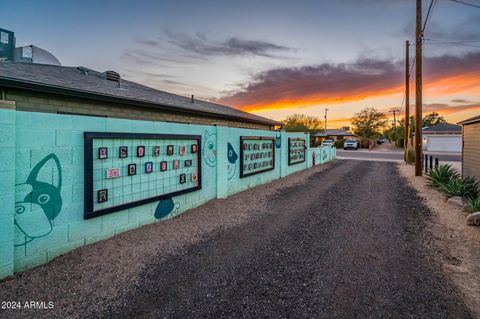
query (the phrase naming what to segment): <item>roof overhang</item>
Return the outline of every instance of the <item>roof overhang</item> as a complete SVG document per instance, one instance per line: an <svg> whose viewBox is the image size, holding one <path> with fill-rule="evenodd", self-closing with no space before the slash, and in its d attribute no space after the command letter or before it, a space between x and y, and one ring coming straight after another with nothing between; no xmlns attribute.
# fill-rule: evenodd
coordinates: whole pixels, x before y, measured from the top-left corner
<svg viewBox="0 0 480 319"><path fill-rule="evenodd" d="M16 79L4 77L0 77L0 86L42 92L95 100L100 101L116 103L127 105L133 105L171 112L187 114L195 114L209 117L226 119L261 124L275 126L283 126L283 123L267 119L263 120L237 116L232 116L210 112L194 110L186 110L174 105L164 104L158 104L137 99L128 99L106 94L101 94L83 90L71 89L58 86L46 85L37 82L21 81Z"/></svg>
<svg viewBox="0 0 480 319"><path fill-rule="evenodd" d="M476 116L472 118L470 118L468 119L457 123L457 124L464 125L471 124L475 123L480 122L480 116Z"/></svg>

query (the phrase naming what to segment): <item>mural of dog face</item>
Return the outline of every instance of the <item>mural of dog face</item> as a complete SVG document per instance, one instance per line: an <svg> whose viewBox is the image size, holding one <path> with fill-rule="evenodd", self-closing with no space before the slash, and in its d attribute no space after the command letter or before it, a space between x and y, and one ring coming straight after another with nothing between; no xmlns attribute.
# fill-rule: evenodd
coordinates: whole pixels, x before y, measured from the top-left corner
<svg viewBox="0 0 480 319"><path fill-rule="evenodd" d="M278 149L282 148L281 147L281 135L276 135L275 140L275 147Z"/></svg>
<svg viewBox="0 0 480 319"><path fill-rule="evenodd" d="M18 198L15 203L15 222L16 230L21 233L23 240L15 242L15 246L25 245L35 239L46 236L52 231L53 227L52 222L58 215L62 208L61 188L62 186L62 174L60 162L56 155L50 153L36 165L31 171L25 183L16 185L16 197Z"/></svg>
<svg viewBox="0 0 480 319"><path fill-rule="evenodd" d="M216 133L211 134L207 131L205 131L204 136L205 140L203 146L203 157L205 162L208 166L212 167L216 166L217 155L216 144Z"/></svg>
<svg viewBox="0 0 480 319"><path fill-rule="evenodd" d="M227 166L227 172L228 180L232 179L235 173L236 169L236 162L238 158L238 156L233 147L230 143L227 143L227 157L228 161Z"/></svg>

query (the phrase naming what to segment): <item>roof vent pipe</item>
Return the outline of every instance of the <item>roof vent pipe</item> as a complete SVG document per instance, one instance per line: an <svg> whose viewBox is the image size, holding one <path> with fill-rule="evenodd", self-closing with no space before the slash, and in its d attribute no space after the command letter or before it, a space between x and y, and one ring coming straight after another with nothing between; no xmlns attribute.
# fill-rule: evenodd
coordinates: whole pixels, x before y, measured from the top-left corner
<svg viewBox="0 0 480 319"><path fill-rule="evenodd" d="M195 102L194 95L191 95L191 103L194 103Z"/></svg>

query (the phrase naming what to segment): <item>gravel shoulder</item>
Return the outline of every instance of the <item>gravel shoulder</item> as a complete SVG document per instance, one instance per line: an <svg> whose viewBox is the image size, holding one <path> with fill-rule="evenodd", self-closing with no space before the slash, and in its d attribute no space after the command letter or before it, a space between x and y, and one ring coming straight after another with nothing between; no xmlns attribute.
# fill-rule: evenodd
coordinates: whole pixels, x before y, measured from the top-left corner
<svg viewBox="0 0 480 319"><path fill-rule="evenodd" d="M55 301L55 310L0 313L11 318L24 317L47 318L113 318L126 317L149 318L220 318L255 317L287 318L471 318L472 314L464 301L464 297L443 271L437 254L449 255L435 241L429 226L434 216L415 191L398 172L394 163L338 160L235 195L225 200L215 200L170 220L143 227L59 257L50 264L28 271L0 284L0 298Z"/></svg>
<svg viewBox="0 0 480 319"><path fill-rule="evenodd" d="M442 268L444 272L455 284L463 294L467 304L476 316L480 318L480 228L466 225L466 219L467 213L460 208L451 205L446 202L447 198L440 192L432 188L427 186L425 178L419 178L414 176L414 167L409 165L399 164L398 167L400 174L406 178L411 186L415 188L420 196L433 213L429 226L437 245L441 247L444 253L436 255L438 262L442 263Z"/></svg>

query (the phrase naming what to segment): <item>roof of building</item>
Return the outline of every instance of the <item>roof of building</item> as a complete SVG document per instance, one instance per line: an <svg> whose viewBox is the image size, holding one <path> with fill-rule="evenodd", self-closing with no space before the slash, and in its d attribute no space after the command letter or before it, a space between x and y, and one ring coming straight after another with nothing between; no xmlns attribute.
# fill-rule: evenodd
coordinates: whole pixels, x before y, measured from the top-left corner
<svg viewBox="0 0 480 319"><path fill-rule="evenodd" d="M473 117L460 122L458 124L464 125L466 124L470 124L480 122L480 115Z"/></svg>
<svg viewBox="0 0 480 319"><path fill-rule="evenodd" d="M353 133L346 131L338 129L325 129L320 132L311 134L313 136L323 137L328 136L353 136Z"/></svg>
<svg viewBox="0 0 480 319"><path fill-rule="evenodd" d="M462 130L462 128L460 125L448 123L439 123L441 124L434 125L430 127L424 127L422 130L423 133L429 134L433 134L440 133L440 134L445 133L456 133L461 134Z"/></svg>
<svg viewBox="0 0 480 319"><path fill-rule="evenodd" d="M100 72L83 67L70 67L39 64L7 62L0 62L0 85L66 95L148 107L156 108L169 111L197 114L271 125L280 125L282 123L252 114L230 107L197 99L192 103L191 97L186 97L151 88L122 78L119 86L117 81L107 80L105 72Z"/></svg>

